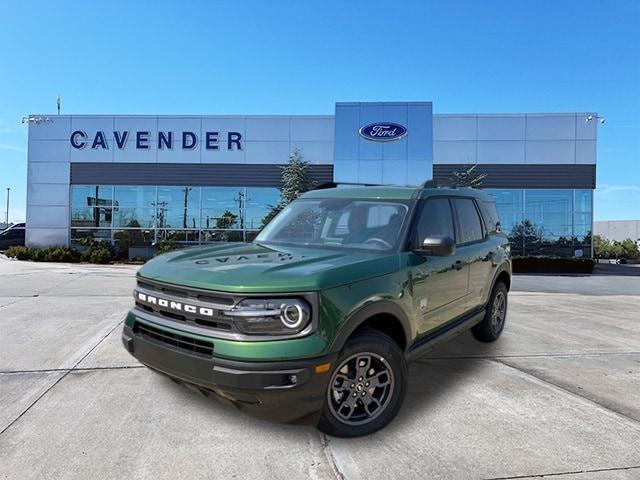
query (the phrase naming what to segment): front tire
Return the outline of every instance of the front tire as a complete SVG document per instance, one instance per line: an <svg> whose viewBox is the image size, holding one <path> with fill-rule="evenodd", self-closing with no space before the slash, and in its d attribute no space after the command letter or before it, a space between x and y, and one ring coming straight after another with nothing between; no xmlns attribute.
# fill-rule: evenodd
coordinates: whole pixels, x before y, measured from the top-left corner
<svg viewBox="0 0 640 480"><path fill-rule="evenodd" d="M327 388L325 404L322 411L318 427L322 432L339 437L354 437L370 434L384 427L395 417L403 402L406 390L407 374L407 366L403 353L399 347L391 338L376 330L367 328L358 332L348 341L340 355L331 374L331 378Z"/></svg>
<svg viewBox="0 0 640 480"><path fill-rule="evenodd" d="M508 290L506 286L503 282L497 282L494 287L488 302L485 316L483 320L472 328L472 332L475 338L482 342L492 342L498 339L504 328L507 312L507 300Z"/></svg>

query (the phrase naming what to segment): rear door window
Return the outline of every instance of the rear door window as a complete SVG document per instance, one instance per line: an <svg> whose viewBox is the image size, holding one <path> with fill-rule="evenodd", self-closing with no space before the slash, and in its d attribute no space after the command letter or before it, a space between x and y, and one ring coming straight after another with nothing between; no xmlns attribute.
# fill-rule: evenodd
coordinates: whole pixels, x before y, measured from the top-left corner
<svg viewBox="0 0 640 480"><path fill-rule="evenodd" d="M459 237L456 242L458 245L480 241L484 239L482 224L473 200L468 198L455 198L453 201L455 208L458 221L459 233Z"/></svg>

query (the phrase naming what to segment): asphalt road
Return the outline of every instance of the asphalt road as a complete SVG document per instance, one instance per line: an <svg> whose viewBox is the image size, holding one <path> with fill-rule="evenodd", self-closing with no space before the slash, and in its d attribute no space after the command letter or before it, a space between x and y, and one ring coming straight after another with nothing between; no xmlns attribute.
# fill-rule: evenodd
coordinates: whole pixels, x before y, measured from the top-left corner
<svg viewBox="0 0 640 480"><path fill-rule="evenodd" d="M640 265L615 265L597 264L593 275L516 275L514 283L514 290L524 292L553 293L563 293L587 295L610 295L640 296Z"/></svg>
<svg viewBox="0 0 640 480"><path fill-rule="evenodd" d="M15 262L0 258L0 478L14 479L69 478L178 478L389 479L517 479L545 476L560 480L603 480L640 479L640 287L635 278L617 276L595 277L515 276L506 329L500 340L490 345L478 344L466 333L410 366L409 392L401 413L389 427L369 437L347 440L327 437L308 426L280 425L254 419L146 370L124 351L119 340L122 317L131 303L134 267L102 267Z"/></svg>

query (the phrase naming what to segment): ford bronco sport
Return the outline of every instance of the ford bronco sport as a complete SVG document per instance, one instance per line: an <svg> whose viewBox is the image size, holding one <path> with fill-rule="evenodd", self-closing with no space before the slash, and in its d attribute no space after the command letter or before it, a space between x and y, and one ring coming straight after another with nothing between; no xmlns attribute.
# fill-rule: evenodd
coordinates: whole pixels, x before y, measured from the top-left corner
<svg viewBox="0 0 640 480"><path fill-rule="evenodd" d="M504 328L511 275L508 239L501 232L494 201L486 192L467 188L371 187L325 188L307 192L277 215L251 243L234 243L175 251L155 258L138 270L134 308L127 314L123 332L124 345L141 363L174 379L269 418L284 421L313 421L326 433L339 436L357 436L374 432L389 423L402 405L407 383L407 364L437 343L469 329L480 342L496 341Z"/></svg>

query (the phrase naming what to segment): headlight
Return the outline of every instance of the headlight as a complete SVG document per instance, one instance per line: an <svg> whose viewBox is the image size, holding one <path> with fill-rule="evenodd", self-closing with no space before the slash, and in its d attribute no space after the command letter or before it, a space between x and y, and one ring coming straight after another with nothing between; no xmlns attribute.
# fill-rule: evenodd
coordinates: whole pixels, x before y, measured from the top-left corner
<svg viewBox="0 0 640 480"><path fill-rule="evenodd" d="M232 317L236 326L242 333L249 334L278 335L288 335L301 332L308 325L311 318L311 308L306 302L300 299L246 299L241 301L231 310L223 311L224 315Z"/></svg>

